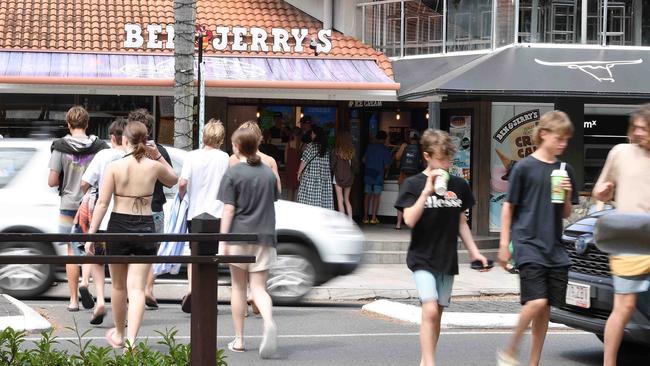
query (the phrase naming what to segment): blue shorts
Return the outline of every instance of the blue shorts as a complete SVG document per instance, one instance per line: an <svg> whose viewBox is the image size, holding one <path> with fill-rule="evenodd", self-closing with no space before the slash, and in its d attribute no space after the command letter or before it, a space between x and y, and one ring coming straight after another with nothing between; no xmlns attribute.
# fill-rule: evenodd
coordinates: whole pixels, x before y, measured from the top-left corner
<svg viewBox="0 0 650 366"><path fill-rule="evenodd" d="M367 184L366 183L364 192L367 194L371 194L378 195L382 193L383 189L383 184L381 185Z"/></svg>
<svg viewBox="0 0 650 366"><path fill-rule="evenodd" d="M625 294L640 293L648 291L650 288L650 274L643 274L645 275L631 276L620 276L612 275L613 285L616 294Z"/></svg>
<svg viewBox="0 0 650 366"><path fill-rule="evenodd" d="M416 270L413 274L419 298L422 303L432 301L437 301L439 305L445 307L449 306L451 297L454 279L454 275L448 275L437 273L435 274L425 270Z"/></svg>

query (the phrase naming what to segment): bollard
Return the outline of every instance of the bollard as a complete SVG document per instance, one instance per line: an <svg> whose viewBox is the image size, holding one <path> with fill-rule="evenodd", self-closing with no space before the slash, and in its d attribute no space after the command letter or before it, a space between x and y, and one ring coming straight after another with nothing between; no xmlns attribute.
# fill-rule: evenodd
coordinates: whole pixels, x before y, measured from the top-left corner
<svg viewBox="0 0 650 366"><path fill-rule="evenodd" d="M192 265L191 312L191 365L216 366L217 334L217 266L213 264L197 263ZM218 233L220 228L220 220L204 212L192 219L192 233ZM192 244L191 255L215 255L218 251L218 243L206 242Z"/></svg>

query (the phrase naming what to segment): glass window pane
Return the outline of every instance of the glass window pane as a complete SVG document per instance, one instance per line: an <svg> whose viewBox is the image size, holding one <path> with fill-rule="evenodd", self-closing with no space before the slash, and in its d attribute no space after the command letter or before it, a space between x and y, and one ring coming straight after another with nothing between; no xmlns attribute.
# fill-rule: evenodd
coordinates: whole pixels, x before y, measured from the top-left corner
<svg viewBox="0 0 650 366"><path fill-rule="evenodd" d="M35 149L25 148L2 148L0 151L0 188L5 187L20 171L35 152Z"/></svg>
<svg viewBox="0 0 650 366"><path fill-rule="evenodd" d="M479 50L484 49L490 49L492 46L492 0L447 0L447 52Z"/></svg>
<svg viewBox="0 0 650 366"><path fill-rule="evenodd" d="M515 2L511 0L497 0L497 17L496 21L497 25L496 42L496 47L501 47L510 44L514 42L515 11Z"/></svg>

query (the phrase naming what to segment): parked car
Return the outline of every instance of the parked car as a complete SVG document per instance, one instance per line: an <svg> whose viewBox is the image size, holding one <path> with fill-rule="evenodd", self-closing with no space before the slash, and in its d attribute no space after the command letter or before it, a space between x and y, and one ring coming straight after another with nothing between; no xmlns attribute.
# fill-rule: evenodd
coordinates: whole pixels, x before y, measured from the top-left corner
<svg viewBox="0 0 650 366"><path fill-rule="evenodd" d="M598 218L611 212L611 210L604 210L592 214L568 226L565 230L563 236L563 242L571 258L572 263L569 274L569 284L567 290L566 300L567 304L561 308L551 308L551 321L589 332L594 333L599 339L603 340L605 325L613 306L613 289L610 271L608 255L599 250L594 243L593 234L596 222ZM650 291L639 295L636 312L625 329L624 343L646 346L650 351Z"/></svg>
<svg viewBox="0 0 650 366"><path fill-rule="evenodd" d="M268 283L269 291L276 303L296 303L314 286L321 284L337 276L350 273L359 265L362 253L363 235L359 228L345 216L337 212L287 201L278 201L275 206L277 222L278 248L278 260L271 270ZM54 233L58 231L58 215L59 199L56 188L47 187L47 179L51 140L15 139L1 139L0 144L0 199L4 209L0 211L0 232ZM64 276L55 276L63 268L47 265L6 265L0 267L0 290L17 297L32 297L44 293L56 278ZM0 243L0 255L12 255L19 254L30 255L49 254L66 255L66 245L58 243ZM175 169L179 174L186 151L167 146ZM175 197L176 187L164 190L170 202ZM164 209L169 210L169 202Z"/></svg>

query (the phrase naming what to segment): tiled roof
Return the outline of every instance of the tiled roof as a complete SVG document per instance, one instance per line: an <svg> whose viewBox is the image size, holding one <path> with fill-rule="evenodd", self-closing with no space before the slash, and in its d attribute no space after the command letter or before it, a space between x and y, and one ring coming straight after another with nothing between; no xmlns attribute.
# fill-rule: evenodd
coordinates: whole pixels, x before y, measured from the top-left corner
<svg viewBox="0 0 650 366"><path fill-rule="evenodd" d="M173 0L0 0L0 49L76 52L173 52L168 50L125 49L123 45L125 34L124 23L140 24L145 28L147 24L173 24ZM216 26L236 26L265 28L270 35L271 28L309 28L309 37L315 37L323 23L281 0L197 0L197 22L214 30ZM335 31L332 36L332 50L327 54L322 53L316 56L310 53L284 53L240 51L216 51L209 46L205 54L246 56L251 55L303 57L368 58L375 59L387 75L392 78L393 74L390 62L383 54L355 39Z"/></svg>

